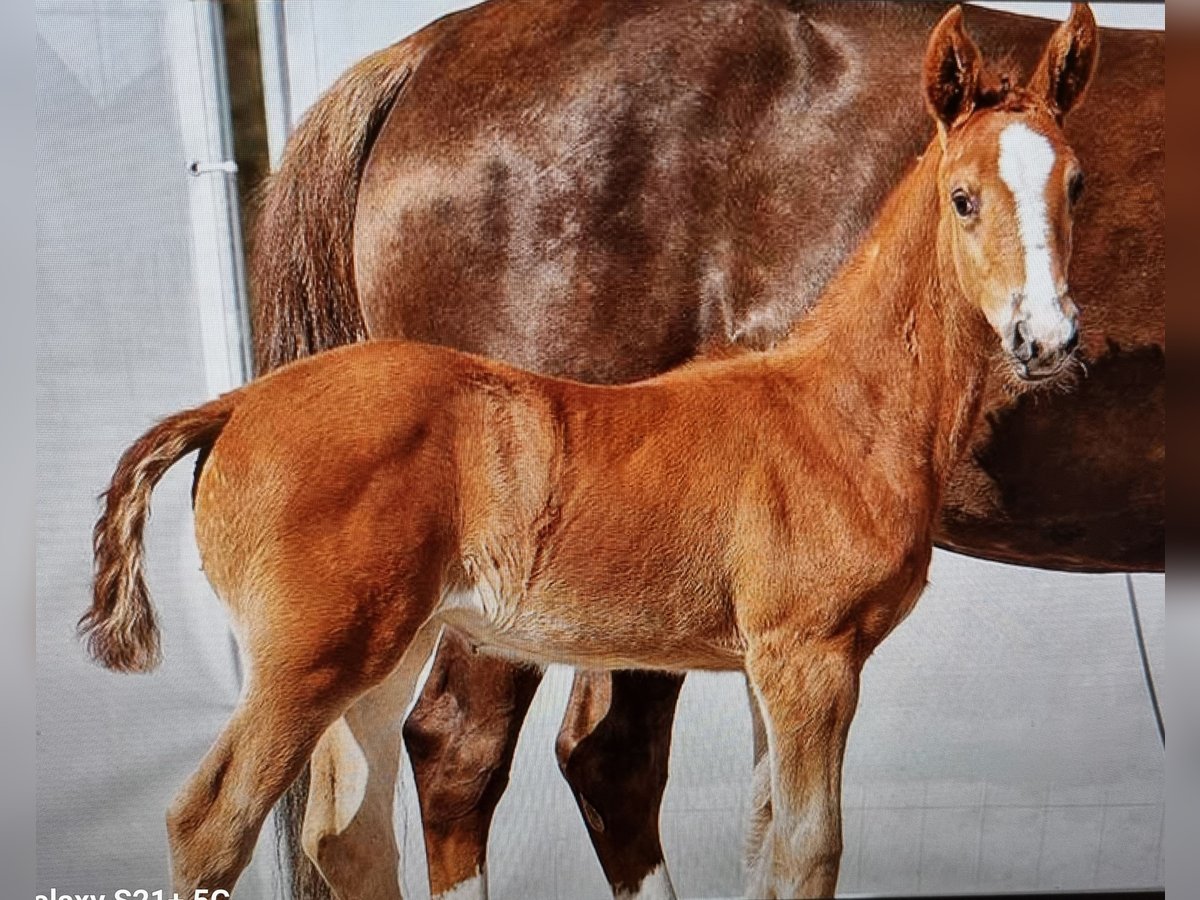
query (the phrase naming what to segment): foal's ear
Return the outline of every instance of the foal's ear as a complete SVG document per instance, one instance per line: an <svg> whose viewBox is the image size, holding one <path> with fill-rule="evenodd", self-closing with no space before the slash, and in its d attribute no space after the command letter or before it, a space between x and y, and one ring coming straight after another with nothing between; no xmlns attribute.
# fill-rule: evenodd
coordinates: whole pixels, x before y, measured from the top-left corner
<svg viewBox="0 0 1200 900"><path fill-rule="evenodd" d="M1097 62L1099 38L1094 16L1086 4L1074 3L1068 19L1056 29L1028 86L1030 91L1046 100L1060 120L1078 102L1092 76Z"/></svg>
<svg viewBox="0 0 1200 900"><path fill-rule="evenodd" d="M974 107L981 68L980 55L977 47L962 27L962 7L956 6L945 14L934 29L928 43L923 66L923 86L927 106L939 125L939 132L943 133L971 114Z"/></svg>

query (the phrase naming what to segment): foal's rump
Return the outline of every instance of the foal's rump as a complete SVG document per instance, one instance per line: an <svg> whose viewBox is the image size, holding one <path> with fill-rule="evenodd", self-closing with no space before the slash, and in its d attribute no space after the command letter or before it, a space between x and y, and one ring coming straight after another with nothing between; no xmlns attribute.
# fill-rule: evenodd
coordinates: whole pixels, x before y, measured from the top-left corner
<svg viewBox="0 0 1200 900"><path fill-rule="evenodd" d="M538 451L538 417L523 399L519 373L504 380L488 362L436 348L390 342L347 348L300 361L207 404L169 416L142 436L123 453L105 496L105 508L95 528L94 602L79 624L96 660L113 669L136 672L153 668L160 656L156 621L143 575L143 534L153 488L169 468L189 453L201 451L193 491L197 543L207 577L240 624L252 621L256 634L306 623L335 630L354 627L351 596L380 612L387 597L402 593L433 603L461 536L479 528L501 529L504 523L480 522L477 510L501 507L518 520L544 496L545 451ZM468 481L458 476L471 469L486 475Z"/></svg>
<svg viewBox="0 0 1200 900"><path fill-rule="evenodd" d="M429 616L446 583L459 574L464 548L489 540L509 546L513 535L528 533L531 521L546 502L548 466L554 450L551 417L544 401L522 383L521 372L502 373L497 365L443 349L399 342L373 342L339 349L291 364L239 391L234 415L208 455L196 487L196 534L207 576L238 619L253 618L258 628L290 628L298 617L334 633L371 620ZM404 614L387 610L390 603L411 607Z"/></svg>

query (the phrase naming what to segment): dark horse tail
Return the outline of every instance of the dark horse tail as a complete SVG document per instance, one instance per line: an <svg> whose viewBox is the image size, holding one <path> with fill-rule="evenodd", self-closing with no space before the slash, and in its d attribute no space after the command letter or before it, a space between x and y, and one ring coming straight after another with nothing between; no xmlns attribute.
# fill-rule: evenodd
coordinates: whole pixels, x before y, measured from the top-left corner
<svg viewBox="0 0 1200 900"><path fill-rule="evenodd" d="M105 507L95 527L93 541L95 565L92 606L79 621L79 630L93 658L109 669L126 672L151 671L160 660L160 639L156 616L143 578L144 533L153 488L170 467L190 452L209 449L234 410L230 394L208 404L170 416L148 431L122 454L105 495Z"/></svg>
<svg viewBox="0 0 1200 900"><path fill-rule="evenodd" d="M346 72L308 111L289 141L279 170L265 184L253 233L250 275L255 304L254 337L256 369L260 374L307 355L365 339L366 331L356 291L353 261L353 227L360 180L373 142L420 57L425 42L419 34L365 58Z"/></svg>
<svg viewBox="0 0 1200 900"><path fill-rule="evenodd" d="M261 374L305 356L368 337L355 285L353 258L353 225L361 177L374 140L428 44L432 26L355 64L313 105L290 138L279 170L265 184L251 242L250 281L255 302L254 339L256 371ZM311 776L307 767L282 797L276 810L277 856L293 900L333 900L329 888L301 847L301 835Z"/></svg>

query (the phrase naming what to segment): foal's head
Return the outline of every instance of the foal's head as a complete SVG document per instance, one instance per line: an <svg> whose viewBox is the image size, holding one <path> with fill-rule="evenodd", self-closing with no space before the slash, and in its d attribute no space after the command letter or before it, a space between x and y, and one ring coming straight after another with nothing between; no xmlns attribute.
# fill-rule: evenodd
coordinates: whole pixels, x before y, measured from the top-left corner
<svg viewBox="0 0 1200 900"><path fill-rule="evenodd" d="M1061 130L1062 119L1081 96L1095 67L1098 33L1090 10L1076 3L1068 20L1055 31L1033 76L1025 87L1015 87L984 69L977 47L963 30L961 8L951 9L936 27L929 42L923 72L926 103L936 121L943 153L937 179L940 196L940 247L950 253L963 294L979 306L1001 340L1016 377L1025 382L1044 381L1065 370L1077 341L1077 311L1069 296L1067 284L1073 209L1084 186L1081 169Z"/></svg>

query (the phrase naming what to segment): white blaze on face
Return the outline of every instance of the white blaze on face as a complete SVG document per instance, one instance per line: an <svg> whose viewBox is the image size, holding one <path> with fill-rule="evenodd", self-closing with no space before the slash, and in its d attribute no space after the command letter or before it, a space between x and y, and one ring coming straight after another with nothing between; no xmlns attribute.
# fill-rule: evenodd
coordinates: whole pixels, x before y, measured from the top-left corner
<svg viewBox="0 0 1200 900"><path fill-rule="evenodd" d="M1050 244L1051 231L1046 200L1046 189L1055 161L1055 151L1047 137L1018 122L1007 126L1000 134L999 173L1014 199L1025 264L1025 280L1022 303L1012 313L1016 320L1025 319L1028 337L1045 345L1058 346L1069 337L1072 326L1059 301L1059 291L1053 271Z"/></svg>

